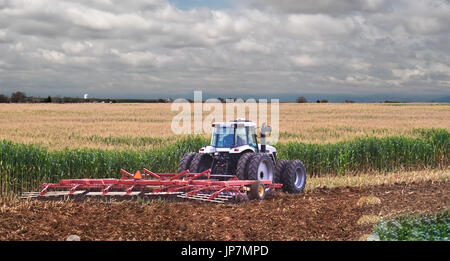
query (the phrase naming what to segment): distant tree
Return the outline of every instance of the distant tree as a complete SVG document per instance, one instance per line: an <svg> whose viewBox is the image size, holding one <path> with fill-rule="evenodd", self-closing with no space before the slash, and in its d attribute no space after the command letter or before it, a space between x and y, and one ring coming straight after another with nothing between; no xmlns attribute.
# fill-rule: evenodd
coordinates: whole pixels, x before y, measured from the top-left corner
<svg viewBox="0 0 450 261"><path fill-rule="evenodd" d="M9 97L5 95L1 94L0 95L0 103L8 103L9 101Z"/></svg>
<svg viewBox="0 0 450 261"><path fill-rule="evenodd" d="M349 100L345 100L345 103L356 103L353 101Z"/></svg>
<svg viewBox="0 0 450 261"><path fill-rule="evenodd" d="M217 100L218 100L222 103L225 103L225 99L221 97L218 97Z"/></svg>
<svg viewBox="0 0 450 261"><path fill-rule="evenodd" d="M302 96L301 96L297 98L296 101L298 103L307 103L307 101L306 97Z"/></svg>
<svg viewBox="0 0 450 261"><path fill-rule="evenodd" d="M38 103L42 102L43 99L40 97L36 97L30 96L26 98L26 102L29 103Z"/></svg>
<svg viewBox="0 0 450 261"><path fill-rule="evenodd" d="M16 92L12 93L11 98L11 102L17 103L24 102L25 102L27 97L25 93L23 92L17 91L19 92Z"/></svg>
<svg viewBox="0 0 450 261"><path fill-rule="evenodd" d="M319 98L316 102L316 103L320 103L320 102Z"/></svg>
<svg viewBox="0 0 450 261"><path fill-rule="evenodd" d="M52 101L52 100L51 96L48 96L45 100L44 98L44 103L51 103Z"/></svg>
<svg viewBox="0 0 450 261"><path fill-rule="evenodd" d="M324 99L320 100L320 103L328 103L328 100Z"/></svg>

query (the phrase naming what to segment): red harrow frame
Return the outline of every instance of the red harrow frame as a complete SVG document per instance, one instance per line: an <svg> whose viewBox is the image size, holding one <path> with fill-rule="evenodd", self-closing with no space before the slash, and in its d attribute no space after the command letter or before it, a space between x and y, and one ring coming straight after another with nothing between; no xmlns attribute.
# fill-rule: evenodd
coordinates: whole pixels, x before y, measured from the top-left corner
<svg viewBox="0 0 450 261"><path fill-rule="evenodd" d="M119 179L110 178L94 179L64 179L59 181L59 183L46 183L41 185L42 190L39 192L24 192L21 198L28 199L41 199L70 198L77 199L89 197L112 197L123 199L138 197L146 198L157 197L174 197L184 199L188 199L219 203L224 203L231 200L244 201L250 198L264 198L264 194L275 189L281 188L282 184L274 184L270 181L238 180L235 176L225 181L216 180L211 177L210 169L200 173L191 173L187 170L179 173L154 173L144 168L144 173L137 171L134 175L122 169L121 168L122 177Z"/></svg>

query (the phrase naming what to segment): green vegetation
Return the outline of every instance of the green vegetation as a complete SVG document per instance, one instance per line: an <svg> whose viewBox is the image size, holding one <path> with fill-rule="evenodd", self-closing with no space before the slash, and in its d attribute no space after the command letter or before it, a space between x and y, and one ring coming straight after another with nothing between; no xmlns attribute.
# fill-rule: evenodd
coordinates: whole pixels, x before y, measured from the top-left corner
<svg viewBox="0 0 450 261"><path fill-rule="evenodd" d="M382 221L375 225L373 233L379 236L380 240L393 241L450 241L450 209L443 212L436 215L428 215L410 216L402 217L391 220Z"/></svg>
<svg viewBox="0 0 450 261"><path fill-rule="evenodd" d="M145 167L154 171L163 172L173 171L177 169L178 162L184 153L191 151L197 151L201 146L205 145L205 140L200 137L188 137L169 145L150 150L121 150L83 149L68 149L51 151L44 147L10 142L4 140L0 141L0 179L1 193L18 192L25 190L36 189L41 183L50 182L56 182L60 179L69 178L83 178L120 177L120 168L132 172Z"/></svg>
<svg viewBox="0 0 450 261"><path fill-rule="evenodd" d="M16 143L5 140L0 140L0 181L1 193L18 192L25 190L34 190L43 182L56 182L60 179L67 178L83 178L120 177L120 167L132 172L145 167L157 172L176 171L179 160L185 152L196 151L202 146L208 143L208 139L202 136L181 138L172 143L157 140L137 140L133 139L119 140L107 140L113 144L117 142L136 142L140 144L148 142L161 142L161 145L149 150L128 150L74 149L53 150L37 145ZM417 129L418 138L402 137L383 137L379 138L368 136L349 141L344 141L332 144L314 144L294 142L276 144L279 158L292 159L300 159L305 163L308 175L343 175L350 172L354 173L372 171L394 171L398 169L415 170L427 168L447 167L449 163L449 132L445 129Z"/></svg>
<svg viewBox="0 0 450 261"><path fill-rule="evenodd" d="M278 157L288 159L300 159L304 162L308 172L313 175L330 174L337 174L342 175L349 172L387 171L394 171L399 169L414 170L444 166L448 166L449 162L449 156L448 152L450 144L449 139L449 132L444 129L417 129L415 134L421 136L416 138L396 136L379 138L367 136L348 141L344 141L332 144L316 144L292 142L277 145Z"/></svg>

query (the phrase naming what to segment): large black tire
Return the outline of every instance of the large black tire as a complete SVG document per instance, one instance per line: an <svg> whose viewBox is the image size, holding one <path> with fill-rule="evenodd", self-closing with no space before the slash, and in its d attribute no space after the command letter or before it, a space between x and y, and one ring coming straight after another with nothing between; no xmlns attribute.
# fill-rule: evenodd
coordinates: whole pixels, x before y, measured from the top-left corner
<svg viewBox="0 0 450 261"><path fill-rule="evenodd" d="M236 169L236 175L239 180L247 180L248 178L247 173L249 164L251 157L255 154L251 152L248 152L241 155L238 161Z"/></svg>
<svg viewBox="0 0 450 261"><path fill-rule="evenodd" d="M257 199L262 200L264 199L266 193L265 190L264 184L260 181L256 181L250 185L250 191L248 192L248 196L249 200Z"/></svg>
<svg viewBox="0 0 450 261"><path fill-rule="evenodd" d="M250 158L249 162L248 169L247 175L248 173L248 179L251 180L269 180L273 183L274 173L274 168L272 158L268 155L264 153L256 153Z"/></svg>
<svg viewBox="0 0 450 261"><path fill-rule="evenodd" d="M299 160L291 160L287 165L287 167L284 172L282 176L283 191L290 193L299 193L303 191L305 187L306 183L306 169L303 163Z"/></svg>
<svg viewBox="0 0 450 261"><path fill-rule="evenodd" d="M183 155L185 156L182 157L178 166L178 173L189 169L191 164L192 160L197 153L195 152L189 152L187 153Z"/></svg>
<svg viewBox="0 0 450 261"><path fill-rule="evenodd" d="M289 162L288 160L282 159L280 160L278 160L276 166L275 165L274 183L278 184L282 183L282 178L281 178L286 169Z"/></svg>
<svg viewBox="0 0 450 261"><path fill-rule="evenodd" d="M189 167L191 173L200 173L206 170L211 168L212 163L213 159L212 158L209 154L197 153L193 158L190 165L190 169Z"/></svg>

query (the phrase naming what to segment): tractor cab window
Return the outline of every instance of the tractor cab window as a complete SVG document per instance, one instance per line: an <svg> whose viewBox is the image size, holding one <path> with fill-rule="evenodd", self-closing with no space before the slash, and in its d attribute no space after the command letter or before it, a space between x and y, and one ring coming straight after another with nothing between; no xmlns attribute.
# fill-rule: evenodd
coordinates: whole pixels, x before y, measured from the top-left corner
<svg viewBox="0 0 450 261"><path fill-rule="evenodd" d="M248 138L249 142L248 145L256 149L257 152L258 150L258 149L256 137L256 132L254 127L247 127L248 131Z"/></svg>
<svg viewBox="0 0 450 261"><path fill-rule="evenodd" d="M237 128L236 129L236 146L239 146L248 145L248 139L245 127L239 127Z"/></svg>
<svg viewBox="0 0 450 261"><path fill-rule="evenodd" d="M212 146L219 148L229 148L233 147L234 143L234 128L232 127L216 127L212 136L211 142L211 146Z"/></svg>

